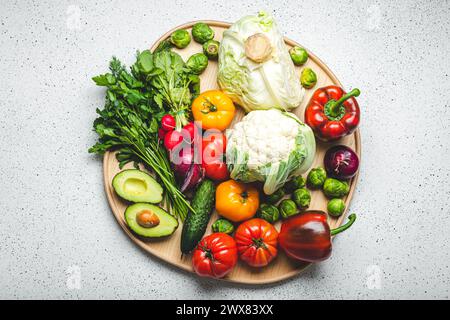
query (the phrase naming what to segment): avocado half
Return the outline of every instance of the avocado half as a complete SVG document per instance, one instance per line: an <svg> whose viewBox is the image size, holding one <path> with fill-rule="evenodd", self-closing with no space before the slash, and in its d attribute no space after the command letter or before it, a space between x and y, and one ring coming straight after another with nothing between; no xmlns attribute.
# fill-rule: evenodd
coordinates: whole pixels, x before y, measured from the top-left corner
<svg viewBox="0 0 450 320"><path fill-rule="evenodd" d="M163 190L160 184L152 177L148 174L140 170L134 169L120 171L113 179L112 184L115 191L121 198L133 202L138 202L159 203L162 199Z"/></svg>
<svg viewBox="0 0 450 320"><path fill-rule="evenodd" d="M145 203L136 203L128 207L125 212L125 219L127 224L132 231L138 235L144 237L151 238L155 238L162 237L170 235L175 231L178 226L178 221L172 216L160 207L151 204ZM158 223L150 227L146 227L141 224L139 220L139 215L151 215L155 218L152 220Z"/></svg>

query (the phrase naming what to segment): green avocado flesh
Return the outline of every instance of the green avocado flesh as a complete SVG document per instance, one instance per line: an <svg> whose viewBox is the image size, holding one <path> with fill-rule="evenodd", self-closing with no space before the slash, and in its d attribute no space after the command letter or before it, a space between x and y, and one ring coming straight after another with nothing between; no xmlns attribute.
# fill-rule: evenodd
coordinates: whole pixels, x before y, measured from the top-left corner
<svg viewBox="0 0 450 320"><path fill-rule="evenodd" d="M141 237L156 238L171 235L175 231L178 226L178 221L172 216L160 207L151 204L145 203L136 203L128 207L125 212L125 219L127 224L132 231L138 235L143 236ZM144 227L138 223L138 215L142 213L151 213L156 214L159 222L156 226L150 227Z"/></svg>
<svg viewBox="0 0 450 320"><path fill-rule="evenodd" d="M142 171L135 169L130 169L119 172L114 178L112 182L113 188L120 197L131 202L138 202L159 203L162 199L163 190L161 186L153 177Z"/></svg>

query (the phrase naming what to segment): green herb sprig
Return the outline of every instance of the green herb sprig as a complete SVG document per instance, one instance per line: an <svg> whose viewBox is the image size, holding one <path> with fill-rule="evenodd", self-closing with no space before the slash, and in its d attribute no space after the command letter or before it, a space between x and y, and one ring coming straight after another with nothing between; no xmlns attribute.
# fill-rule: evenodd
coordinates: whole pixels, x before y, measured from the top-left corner
<svg viewBox="0 0 450 320"><path fill-rule="evenodd" d="M168 158L168 154L159 141L157 136L158 124L162 116L169 111L175 113L179 125L187 123L186 113L193 97L199 89L199 80L198 76L190 74L181 57L167 48L153 54L148 50L138 53L136 62L131 68L131 72L127 71L124 65L114 56L110 63L110 72L92 78L96 84L107 88L104 109L96 109L99 116L94 122L94 129L99 136L98 142L88 150L92 153L102 154L110 150L117 150L116 157L121 168L129 162L142 163L154 172L165 188L165 202L172 214L184 220L187 214L188 210L192 210L188 201L178 188Z"/></svg>

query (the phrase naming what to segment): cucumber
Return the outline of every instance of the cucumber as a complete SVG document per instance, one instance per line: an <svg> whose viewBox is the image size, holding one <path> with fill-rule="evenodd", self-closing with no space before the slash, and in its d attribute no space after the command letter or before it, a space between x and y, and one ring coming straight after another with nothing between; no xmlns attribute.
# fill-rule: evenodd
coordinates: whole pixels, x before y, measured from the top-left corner
<svg viewBox="0 0 450 320"><path fill-rule="evenodd" d="M197 189L191 204L191 206L194 211L189 212L184 222L182 231L180 248L181 248L182 253L187 253L191 252L202 238L206 230L214 204L215 194L215 184L210 180L203 180Z"/></svg>

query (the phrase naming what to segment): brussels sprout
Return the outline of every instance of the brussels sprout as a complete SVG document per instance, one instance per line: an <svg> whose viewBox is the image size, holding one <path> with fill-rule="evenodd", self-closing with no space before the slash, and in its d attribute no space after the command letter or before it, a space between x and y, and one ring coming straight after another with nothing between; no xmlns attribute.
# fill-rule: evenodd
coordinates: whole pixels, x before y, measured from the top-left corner
<svg viewBox="0 0 450 320"><path fill-rule="evenodd" d="M198 53L194 54L187 60L186 65L192 72L196 74L200 74L205 70L208 65L208 60L207 56L202 53Z"/></svg>
<svg viewBox="0 0 450 320"><path fill-rule="evenodd" d="M203 52L209 59L213 60L217 60L218 56L219 47L220 43L218 41L214 40L209 40L203 44Z"/></svg>
<svg viewBox="0 0 450 320"><path fill-rule="evenodd" d="M327 175L325 169L321 167L317 167L319 168L314 168L309 171L307 178L307 184L309 188L314 189L318 189L322 187L327 177Z"/></svg>
<svg viewBox="0 0 450 320"><path fill-rule="evenodd" d="M305 209L309 207L311 200L311 196L310 191L305 188L300 188L296 190L295 190L293 194L292 195L292 199L300 209Z"/></svg>
<svg viewBox="0 0 450 320"><path fill-rule="evenodd" d="M308 58L308 54L306 50L305 49L298 46L295 46L289 50L289 53L294 64L298 66L302 65L306 62Z"/></svg>
<svg viewBox="0 0 450 320"><path fill-rule="evenodd" d="M210 40L214 38L214 31L206 24L201 22L195 24L192 29L192 35L195 41L202 44L209 40Z"/></svg>
<svg viewBox="0 0 450 320"><path fill-rule="evenodd" d="M212 231L215 232L219 232L227 234L232 234L234 231L234 225L229 221L223 218L221 218L217 220L212 224Z"/></svg>
<svg viewBox="0 0 450 320"><path fill-rule="evenodd" d="M263 204L265 203L261 204L257 213L258 217L265 220L270 223L274 223L279 220L279 211L277 207L273 205L269 204Z"/></svg>
<svg viewBox="0 0 450 320"><path fill-rule="evenodd" d="M303 87L308 89L314 87L317 81L317 77L314 71L310 68L304 68L301 73L300 80Z"/></svg>
<svg viewBox="0 0 450 320"><path fill-rule="evenodd" d="M292 193L294 190L305 187L306 181L302 176L298 176L293 178L285 184L284 189L284 191L288 194Z"/></svg>
<svg viewBox="0 0 450 320"><path fill-rule="evenodd" d="M280 188L270 195L266 195L265 197L265 201L270 204L275 204L283 198L285 194L284 190L281 188Z"/></svg>
<svg viewBox="0 0 450 320"><path fill-rule="evenodd" d="M176 47L181 49L187 47L191 41L191 37L187 31L183 29L180 29L173 32L170 37L170 42Z"/></svg>
<svg viewBox="0 0 450 320"><path fill-rule="evenodd" d="M279 211L282 217L285 219L298 213L297 208L297 207L294 201L289 199L285 199L284 201L283 199L279 205Z"/></svg>
<svg viewBox="0 0 450 320"><path fill-rule="evenodd" d="M327 178L323 186L323 190L326 196L330 198L341 198L346 195L348 194L350 187L349 189L349 185L347 182L338 180L333 178Z"/></svg>
<svg viewBox="0 0 450 320"><path fill-rule="evenodd" d="M334 217L338 217L343 214L344 211L346 206L345 205L344 201L341 199L336 198L329 201L327 206L327 210L330 215Z"/></svg>

